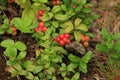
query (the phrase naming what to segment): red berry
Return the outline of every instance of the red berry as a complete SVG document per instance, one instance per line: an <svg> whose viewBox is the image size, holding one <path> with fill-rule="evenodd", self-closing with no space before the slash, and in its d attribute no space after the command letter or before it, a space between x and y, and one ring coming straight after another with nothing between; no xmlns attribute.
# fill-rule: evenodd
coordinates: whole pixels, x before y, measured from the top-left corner
<svg viewBox="0 0 120 80"><path fill-rule="evenodd" d="M42 16L38 16L38 20L42 20Z"/></svg>
<svg viewBox="0 0 120 80"><path fill-rule="evenodd" d="M59 36L61 40L62 39L65 37L64 34L60 34Z"/></svg>
<svg viewBox="0 0 120 80"><path fill-rule="evenodd" d="M38 31L41 31L42 33L43 29L42 27L38 27Z"/></svg>
<svg viewBox="0 0 120 80"><path fill-rule="evenodd" d="M39 10L38 13L39 16L43 16L44 11L43 10Z"/></svg>
<svg viewBox="0 0 120 80"><path fill-rule="evenodd" d="M60 4L60 0L57 0L56 3L56 5L59 5Z"/></svg>
<svg viewBox="0 0 120 80"><path fill-rule="evenodd" d="M69 39L70 38L70 34L66 33L65 32L64 36Z"/></svg>
<svg viewBox="0 0 120 80"><path fill-rule="evenodd" d="M44 22L39 22L39 27L44 27L44 25L45 27Z"/></svg>
<svg viewBox="0 0 120 80"><path fill-rule="evenodd" d="M56 40L58 42L60 42L61 38L60 40L60 37L57 37Z"/></svg>
<svg viewBox="0 0 120 80"><path fill-rule="evenodd" d="M59 43L62 47L63 46L65 45L65 42L62 40L60 40Z"/></svg>
<svg viewBox="0 0 120 80"><path fill-rule="evenodd" d="M67 39L66 42L66 44L70 44L70 39Z"/></svg>
<svg viewBox="0 0 120 80"><path fill-rule="evenodd" d="M83 43L85 40L85 36L82 34L80 34L81 40Z"/></svg>
<svg viewBox="0 0 120 80"><path fill-rule="evenodd" d="M67 42L67 38L65 36L62 40L66 43Z"/></svg>
<svg viewBox="0 0 120 80"><path fill-rule="evenodd" d="M86 41L89 41L90 39L89 35L88 37L87 35L85 38Z"/></svg>
<svg viewBox="0 0 120 80"><path fill-rule="evenodd" d="M17 32L17 31L16 27L13 27L13 32Z"/></svg>
<svg viewBox="0 0 120 80"><path fill-rule="evenodd" d="M88 42L84 42L83 45L84 47L88 47L89 45L89 43Z"/></svg>
<svg viewBox="0 0 120 80"><path fill-rule="evenodd" d="M51 1L52 5L56 5L56 1L51 0L53 1L52 2Z"/></svg>
<svg viewBox="0 0 120 80"><path fill-rule="evenodd" d="M43 27L42 32L45 33L47 29L46 27Z"/></svg>
<svg viewBox="0 0 120 80"><path fill-rule="evenodd" d="M11 3L15 0L8 0L8 3Z"/></svg>

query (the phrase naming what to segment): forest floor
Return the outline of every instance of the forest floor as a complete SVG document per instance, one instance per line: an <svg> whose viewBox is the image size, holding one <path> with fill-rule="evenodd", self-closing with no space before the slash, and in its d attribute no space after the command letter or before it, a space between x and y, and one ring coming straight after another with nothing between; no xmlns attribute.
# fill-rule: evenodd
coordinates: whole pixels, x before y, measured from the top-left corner
<svg viewBox="0 0 120 80"><path fill-rule="evenodd" d="M95 34L96 37L90 41L90 45L91 45L88 49L89 51L89 49L93 51L94 52L94 56L93 58L88 65L88 73L86 74L80 74L82 75L81 77L82 79L80 80L108 80L106 76L107 72L106 73L104 69L103 71L99 65L102 65L99 63L104 63L107 59L107 57L103 55L99 52L96 51L95 46L96 44L101 42L102 41L101 37L100 32L103 26L104 27L108 29L111 34L118 32L120 32L120 8L117 8L117 5L120 5L120 0L90 0L90 2L94 4L94 8L91 10L93 10L91 14L92 14L96 13L100 15L100 18L93 22L95 23L92 24L91 31L94 35ZM17 41L18 40L23 41L27 46L27 52L29 52L28 56L26 57L29 58L34 57L35 50L37 47L37 45L34 39L32 39L30 35L26 35L18 34L17 37L5 35L4 36L0 36L1 42L1 40L10 38ZM9 74L6 70L7 67L6 64L6 60L7 60L5 56L3 54L4 48L0 47L0 80L25 80L21 78L23 77L19 77L11 78L10 73ZM119 75L117 80L120 80L120 76Z"/></svg>

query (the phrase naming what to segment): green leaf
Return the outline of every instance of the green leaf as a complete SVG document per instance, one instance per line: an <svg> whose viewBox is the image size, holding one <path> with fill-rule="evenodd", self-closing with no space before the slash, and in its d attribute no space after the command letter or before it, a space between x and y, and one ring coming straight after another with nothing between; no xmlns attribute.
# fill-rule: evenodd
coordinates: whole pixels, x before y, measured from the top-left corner
<svg viewBox="0 0 120 80"><path fill-rule="evenodd" d="M69 53L68 58L71 62L76 62L74 63L80 62L81 59L77 56L72 55L74 54L70 54Z"/></svg>
<svg viewBox="0 0 120 80"><path fill-rule="evenodd" d="M30 60L25 61L22 65L24 69L25 68L26 68L32 64Z"/></svg>
<svg viewBox="0 0 120 80"><path fill-rule="evenodd" d="M48 0L38 0L43 3L47 3Z"/></svg>
<svg viewBox="0 0 120 80"><path fill-rule="evenodd" d="M17 63L12 66L18 71L22 70L22 68L20 64L21 63Z"/></svg>
<svg viewBox="0 0 120 80"><path fill-rule="evenodd" d="M58 28L59 23L56 21L52 21L52 25L56 28Z"/></svg>
<svg viewBox="0 0 120 80"><path fill-rule="evenodd" d="M86 32L87 30L88 32L88 29L86 25L85 24L81 24L77 26L76 25L76 29L81 30Z"/></svg>
<svg viewBox="0 0 120 80"><path fill-rule="evenodd" d="M17 53L17 49L14 47L11 46L7 47L7 48L4 53L4 55L8 57L9 58L16 57Z"/></svg>
<svg viewBox="0 0 120 80"><path fill-rule="evenodd" d="M58 4L57 6L53 6L52 10L50 10L54 13L58 12L62 9L61 8Z"/></svg>
<svg viewBox="0 0 120 80"><path fill-rule="evenodd" d="M92 57L93 55L91 51L88 52L80 59L86 63L88 63L88 62Z"/></svg>
<svg viewBox="0 0 120 80"><path fill-rule="evenodd" d="M119 57L117 53L113 53L109 55L111 56L110 57L118 59L117 58Z"/></svg>
<svg viewBox="0 0 120 80"><path fill-rule="evenodd" d="M67 71L71 71L74 72L74 69L77 68L78 64L76 63L70 63L67 67Z"/></svg>
<svg viewBox="0 0 120 80"><path fill-rule="evenodd" d="M45 21L43 22L48 21L50 20L50 19L49 15L45 13L44 14L42 17L42 21Z"/></svg>
<svg viewBox="0 0 120 80"><path fill-rule="evenodd" d="M16 17L12 19L11 23L16 26L17 29L20 29L22 24L22 20L19 18Z"/></svg>
<svg viewBox="0 0 120 80"><path fill-rule="evenodd" d="M120 33L115 33L117 34L113 34L111 37L111 40L120 38Z"/></svg>
<svg viewBox="0 0 120 80"><path fill-rule="evenodd" d="M68 27L65 29L65 33L67 33L71 32L74 28L74 27L71 21L68 21L63 24L66 25Z"/></svg>
<svg viewBox="0 0 120 80"><path fill-rule="evenodd" d="M11 66L17 63L18 62L14 59L16 58L12 58L12 60L8 60L7 62L7 66Z"/></svg>
<svg viewBox="0 0 120 80"><path fill-rule="evenodd" d="M60 70L62 71L66 71L67 69L67 67L65 63L62 63L61 66Z"/></svg>
<svg viewBox="0 0 120 80"><path fill-rule="evenodd" d="M30 80L33 80L34 78L33 74L29 72L27 75L25 75L26 78Z"/></svg>
<svg viewBox="0 0 120 80"><path fill-rule="evenodd" d="M20 72L19 70L19 75L27 75L28 73L29 72L25 70L21 70Z"/></svg>
<svg viewBox="0 0 120 80"><path fill-rule="evenodd" d="M110 39L111 35L110 34L107 30L108 29L102 28L102 31L101 32L103 40L105 40L105 41Z"/></svg>
<svg viewBox="0 0 120 80"><path fill-rule="evenodd" d="M113 49L116 51L120 51L120 41L119 40L114 44Z"/></svg>
<svg viewBox="0 0 120 80"><path fill-rule="evenodd" d="M25 59L26 53L27 52L23 51L22 52L21 51L17 57L17 60L22 60L24 57Z"/></svg>
<svg viewBox="0 0 120 80"><path fill-rule="evenodd" d="M67 7L65 5L61 5L61 8L63 11L67 11Z"/></svg>
<svg viewBox="0 0 120 80"><path fill-rule="evenodd" d="M2 47L12 47L14 45L14 41L10 39L9 39L2 41L1 44Z"/></svg>
<svg viewBox="0 0 120 80"><path fill-rule="evenodd" d="M80 5L82 6L86 4L87 0L80 0Z"/></svg>
<svg viewBox="0 0 120 80"><path fill-rule="evenodd" d="M22 16L22 21L21 28L23 28L27 27L31 25L33 19L29 17L31 16L27 15L23 17Z"/></svg>
<svg viewBox="0 0 120 80"><path fill-rule="evenodd" d="M97 44L96 47L97 50L103 52L108 52L109 50L105 44Z"/></svg>
<svg viewBox="0 0 120 80"><path fill-rule="evenodd" d="M8 70L10 72L12 77L14 77L18 75L18 71L13 68L14 67L9 67Z"/></svg>
<svg viewBox="0 0 120 80"><path fill-rule="evenodd" d="M27 50L26 49L26 45L23 43L19 41L18 40L15 44L16 48L21 51Z"/></svg>
<svg viewBox="0 0 120 80"><path fill-rule="evenodd" d="M79 80L80 76L80 73L76 72L78 73L75 73L75 74L72 78L71 80Z"/></svg>
<svg viewBox="0 0 120 80"><path fill-rule="evenodd" d="M80 39L80 33L76 31L74 31L74 36L76 41L79 42L80 42L81 37Z"/></svg>
<svg viewBox="0 0 120 80"><path fill-rule="evenodd" d="M36 74L43 70L44 67L42 66L37 66L33 69L33 73Z"/></svg>
<svg viewBox="0 0 120 80"><path fill-rule="evenodd" d="M3 34L4 34L5 30L1 28L0 29L0 35Z"/></svg>
<svg viewBox="0 0 120 80"><path fill-rule="evenodd" d="M82 21L82 19L78 18L76 18L75 21L75 27L77 27Z"/></svg>
<svg viewBox="0 0 120 80"><path fill-rule="evenodd" d="M84 73L87 73L87 65L84 61L80 61L79 66L80 70Z"/></svg>
<svg viewBox="0 0 120 80"><path fill-rule="evenodd" d="M51 49L57 52L60 51L62 53L67 54L68 53L63 47L57 46L55 46Z"/></svg>
<svg viewBox="0 0 120 80"><path fill-rule="evenodd" d="M62 14L56 14L54 15L55 19L62 21L64 21L68 20L69 16L68 18L68 15Z"/></svg>
<svg viewBox="0 0 120 80"><path fill-rule="evenodd" d="M25 3L26 1L27 0L22 0L22 3Z"/></svg>
<svg viewBox="0 0 120 80"><path fill-rule="evenodd" d="M91 12L91 8L84 8L81 10L85 13L90 13Z"/></svg>

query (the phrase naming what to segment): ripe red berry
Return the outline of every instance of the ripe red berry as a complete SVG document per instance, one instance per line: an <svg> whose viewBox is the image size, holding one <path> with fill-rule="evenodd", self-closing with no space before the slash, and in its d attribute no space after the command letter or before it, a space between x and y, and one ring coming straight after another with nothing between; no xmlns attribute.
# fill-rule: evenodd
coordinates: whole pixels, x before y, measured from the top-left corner
<svg viewBox="0 0 120 80"><path fill-rule="evenodd" d="M38 13L39 16L43 16L44 11L43 10L39 10Z"/></svg>
<svg viewBox="0 0 120 80"><path fill-rule="evenodd" d="M59 36L61 40L62 39L65 37L64 34L60 34Z"/></svg>
<svg viewBox="0 0 120 80"><path fill-rule="evenodd" d="M67 39L66 42L66 44L70 44L70 39Z"/></svg>
<svg viewBox="0 0 120 80"><path fill-rule="evenodd" d="M10 3L14 2L14 0L8 0L8 3Z"/></svg>
<svg viewBox="0 0 120 80"><path fill-rule="evenodd" d="M66 43L67 42L67 38L65 36L62 40Z"/></svg>
<svg viewBox="0 0 120 80"><path fill-rule="evenodd" d="M84 42L83 45L84 47L88 47L89 45L89 43L88 42Z"/></svg>
<svg viewBox="0 0 120 80"><path fill-rule="evenodd" d="M90 40L90 37L89 36L85 36L85 40L88 41Z"/></svg>
<svg viewBox="0 0 120 80"><path fill-rule="evenodd" d="M46 27L43 27L42 32L45 33L47 29Z"/></svg>
<svg viewBox="0 0 120 80"><path fill-rule="evenodd" d="M62 40L60 40L59 43L62 47L63 46L65 45L65 42Z"/></svg>
<svg viewBox="0 0 120 80"><path fill-rule="evenodd" d="M42 33L43 29L42 27L38 27L38 31L41 31Z"/></svg>
<svg viewBox="0 0 120 80"><path fill-rule="evenodd" d="M17 31L16 27L13 27L13 32L17 32Z"/></svg>
<svg viewBox="0 0 120 80"><path fill-rule="evenodd" d="M60 40L60 37L57 37L56 40L58 42L60 42L61 38Z"/></svg>
<svg viewBox="0 0 120 80"><path fill-rule="evenodd" d="M38 32L38 28L35 28L34 31L37 32Z"/></svg>
<svg viewBox="0 0 120 80"><path fill-rule="evenodd" d="M38 16L38 20L42 20L42 16Z"/></svg>
<svg viewBox="0 0 120 80"><path fill-rule="evenodd" d="M59 5L60 4L60 0L57 0L56 3L56 5Z"/></svg>
<svg viewBox="0 0 120 80"><path fill-rule="evenodd" d="M80 34L81 40L83 43L85 40L85 36L82 34Z"/></svg>
<svg viewBox="0 0 120 80"><path fill-rule="evenodd" d="M64 35L66 38L70 38L70 34L66 33Z"/></svg>
<svg viewBox="0 0 120 80"><path fill-rule="evenodd" d="M45 27L44 22L39 22L39 27L44 27L44 25Z"/></svg>
<svg viewBox="0 0 120 80"><path fill-rule="evenodd" d="M52 5L56 5L56 1L52 0L51 4L52 2Z"/></svg>

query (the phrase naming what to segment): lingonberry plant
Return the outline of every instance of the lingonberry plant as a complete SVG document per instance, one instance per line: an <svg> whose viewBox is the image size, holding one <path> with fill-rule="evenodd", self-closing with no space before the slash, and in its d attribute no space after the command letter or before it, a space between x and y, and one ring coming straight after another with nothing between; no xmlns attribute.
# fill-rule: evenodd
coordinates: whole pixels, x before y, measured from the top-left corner
<svg viewBox="0 0 120 80"><path fill-rule="evenodd" d="M36 56L31 60L26 59L26 45L19 41L17 43L10 39L2 41L1 46L6 48L4 54L8 59L7 63L8 69L8 70L12 75L12 77L17 76L23 76L27 79L32 80L56 80L60 77L63 80L80 80L80 72L87 73L87 64L92 57L92 53L91 51L85 52L86 54L75 55L74 53L70 53L70 52L66 50L65 46L70 44L75 41L79 43L86 48L90 45L89 44L90 37L85 34L90 31L89 30L92 21L95 20L97 15L94 15L90 16L91 8L89 8L93 5L87 3L87 0L51 0L53 1L45 0L14 0L14 4L19 5L20 9L16 17L14 17L10 20L9 21L6 17L3 23L0 27L0 34L3 34L7 32L14 35L19 34L30 34L37 42L38 49L36 49ZM11 5L13 0L9 0L9 4Z"/></svg>

